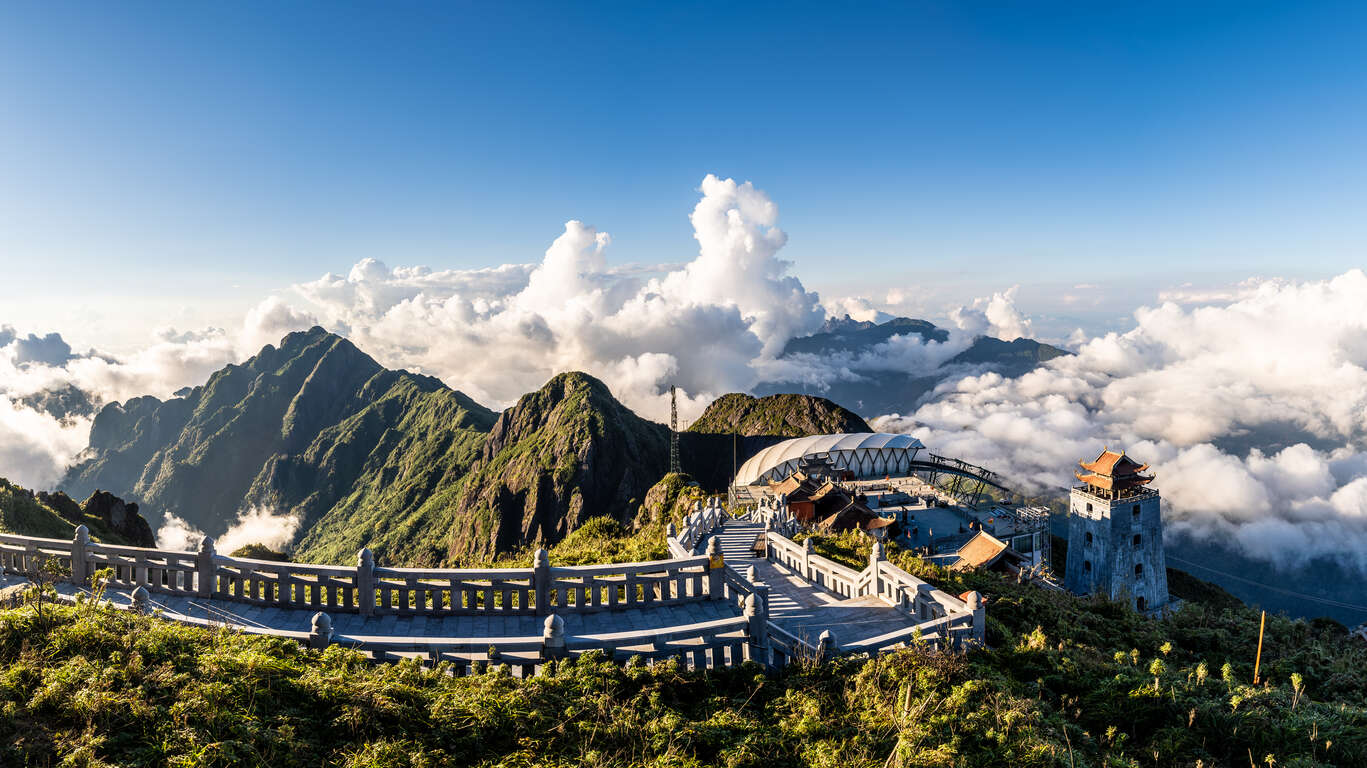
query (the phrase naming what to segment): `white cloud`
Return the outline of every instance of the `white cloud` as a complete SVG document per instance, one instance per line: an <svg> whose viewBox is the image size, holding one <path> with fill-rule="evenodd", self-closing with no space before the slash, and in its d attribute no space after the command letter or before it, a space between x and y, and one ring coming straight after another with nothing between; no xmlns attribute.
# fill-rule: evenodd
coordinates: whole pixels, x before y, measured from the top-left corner
<svg viewBox="0 0 1367 768"><path fill-rule="evenodd" d="M958 308L950 313L950 319L957 328L973 336L989 335L1008 342L1018 338L1029 338L1031 334L1031 321L1018 310L1015 304L1015 298L1019 291L1019 284L1005 291L994 293L991 297L975 300L971 305Z"/></svg>
<svg viewBox="0 0 1367 768"><path fill-rule="evenodd" d="M227 555L247 545L260 544L278 551L286 551L293 542L301 524L299 516L275 511L265 507L254 506L239 513L238 517L214 543L215 551ZM196 528L183 519L170 513L156 534L157 545L163 549L182 551L196 551L205 536L204 532Z"/></svg>
<svg viewBox="0 0 1367 768"><path fill-rule="evenodd" d="M1180 306L1172 302L1136 311L1137 328L1083 342L1078 352L1012 381L991 373L943 383L936 399L906 417L886 417L879 424L920 436L935 452L960 456L1016 476L1037 487L1066 485L1077 459L1094 456L1103 444L1128 448L1131 454L1154 464L1174 528L1197 535L1227 537L1254 555L1294 565L1318 555L1342 558L1367 572L1367 485L1359 479L1367 466L1362 447L1367 427L1367 275L1357 269L1329 280L1308 282L1266 281L1243 284L1241 298L1220 306Z"/></svg>
<svg viewBox="0 0 1367 768"><path fill-rule="evenodd" d="M196 551L205 534L176 515L167 513L163 524L156 533L155 537L158 548L175 551Z"/></svg>
<svg viewBox="0 0 1367 768"><path fill-rule="evenodd" d="M286 549L292 543L301 523L299 516L276 512L263 507L253 507L240 514L237 520L215 542L216 551L229 554L244 546L251 544L261 544L278 551Z"/></svg>
<svg viewBox="0 0 1367 768"><path fill-rule="evenodd" d="M91 419L87 418L60 420L36 410L18 405L7 396L0 392L0 476L29 488L46 489L53 487L69 463L88 443Z"/></svg>
<svg viewBox="0 0 1367 768"><path fill-rule="evenodd" d="M673 382L685 392L684 417L689 419L717 394L751 387L790 337L815 331L825 317L818 298L787 272L789 264L776 257L787 237L777 225L778 207L751 184L709 176L702 181L701 197L690 218L699 247L697 259L646 279L638 268L611 269L605 260L611 236L581 222L570 220L536 266L503 266L492 270L435 272L421 267L392 269L370 258L357 264L345 278L332 274L296 287L296 293L332 327L345 330L357 344L385 364L422 370L490 405L502 408L562 370L584 370L605 379L619 398L645 415L663 420L669 407L663 394Z"/></svg>

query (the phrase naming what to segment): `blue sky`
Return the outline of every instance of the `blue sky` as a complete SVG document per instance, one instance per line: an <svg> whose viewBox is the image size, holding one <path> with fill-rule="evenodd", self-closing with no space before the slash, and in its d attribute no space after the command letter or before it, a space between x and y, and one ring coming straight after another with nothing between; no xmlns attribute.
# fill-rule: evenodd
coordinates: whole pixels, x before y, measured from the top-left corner
<svg viewBox="0 0 1367 768"><path fill-rule="evenodd" d="M136 325L191 324L241 310L267 292L374 256L390 264L468 267L537 260L566 219L578 218L613 233L612 262L683 262L696 252L687 218L704 173L752 181L778 202L795 273L824 295L875 293L892 286L972 297L1022 283L1022 302L1047 313L1049 297L1077 282L1140 286L1145 301L1164 285L1228 282L1252 275L1323 276L1362 264L1367 202L1367 5L1359 3L632 3L136 4L19 2L0 6L0 311L0 322L35 331L56 328L89 344L110 333L109 295L141 305Z"/></svg>

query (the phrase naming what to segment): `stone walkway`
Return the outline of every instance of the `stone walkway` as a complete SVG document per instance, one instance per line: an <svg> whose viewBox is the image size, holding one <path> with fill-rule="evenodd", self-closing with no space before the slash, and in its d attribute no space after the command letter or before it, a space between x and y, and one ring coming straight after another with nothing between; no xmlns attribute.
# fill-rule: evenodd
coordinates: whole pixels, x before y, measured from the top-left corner
<svg viewBox="0 0 1367 768"><path fill-rule="evenodd" d="M775 625L813 645L824 631L830 630L838 647L912 627L916 622L876 596L846 600L776 564L753 555L752 544L764 528L759 524L728 519L698 544L698 551L704 551L710 538L719 538L726 563L742 573L754 565L757 579L769 586L769 618ZM389 615L366 617L341 611L329 613L335 637L359 641L474 639L504 640L541 638L545 616L519 615L411 616ZM230 627L244 631L307 638L315 610L250 605L240 602L152 593L149 607L168 619L202 625ZM731 600L705 600L677 605L562 614L567 638L591 639L615 633L661 630L740 616L739 610ZM118 608L131 608L131 590L112 589L104 596ZM70 599L82 591L72 584L60 584L57 590Z"/></svg>
<svg viewBox="0 0 1367 768"><path fill-rule="evenodd" d="M725 520L722 526L708 536L719 538L726 563L743 573L751 564L755 567L757 580L769 585L769 621L813 645L825 630L830 630L837 647L912 627L915 621L878 597L845 599L810 582L784 567L754 556L752 548L755 538L765 530L759 523Z"/></svg>

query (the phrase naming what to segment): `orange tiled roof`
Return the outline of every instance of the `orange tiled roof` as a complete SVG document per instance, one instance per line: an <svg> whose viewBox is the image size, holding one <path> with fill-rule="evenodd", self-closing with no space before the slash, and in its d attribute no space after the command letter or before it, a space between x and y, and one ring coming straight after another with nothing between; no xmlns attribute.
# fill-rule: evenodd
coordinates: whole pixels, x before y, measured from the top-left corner
<svg viewBox="0 0 1367 768"><path fill-rule="evenodd" d="M1082 461L1078 462L1082 468L1095 474L1112 476L1136 474L1147 469L1149 465L1145 464L1141 465L1125 455L1123 451L1118 453L1105 448L1097 459L1091 462Z"/></svg>
<svg viewBox="0 0 1367 768"><path fill-rule="evenodd" d="M1153 481L1153 476L1146 476L1134 475L1115 477L1090 473L1085 475L1075 472L1075 477L1083 483L1108 490L1115 490L1143 485Z"/></svg>
<svg viewBox="0 0 1367 768"><path fill-rule="evenodd" d="M1007 544L985 532L980 531L959 549L958 554L959 560L955 562L953 569L965 569L978 567L990 564L998 558L1007 548Z"/></svg>
<svg viewBox="0 0 1367 768"><path fill-rule="evenodd" d="M837 489L835 484L828 480L811 494L811 498L815 501L823 498Z"/></svg>

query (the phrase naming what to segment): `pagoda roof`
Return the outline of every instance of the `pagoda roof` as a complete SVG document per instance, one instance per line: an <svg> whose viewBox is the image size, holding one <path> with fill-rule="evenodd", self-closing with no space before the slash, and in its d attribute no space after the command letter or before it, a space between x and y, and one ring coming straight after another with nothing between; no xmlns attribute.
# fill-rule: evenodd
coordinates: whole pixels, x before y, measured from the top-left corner
<svg viewBox="0 0 1367 768"><path fill-rule="evenodd" d="M1132 475L1114 476L1091 473L1085 474L1075 472L1075 477L1080 481L1089 485L1112 491L1126 489L1147 484L1154 480L1153 476Z"/></svg>
<svg viewBox="0 0 1367 768"><path fill-rule="evenodd" d="M1082 461L1078 462L1082 468L1096 475L1118 477L1137 474L1149 468L1149 464L1140 464L1126 455L1123 450L1119 452L1104 449L1098 458L1092 462Z"/></svg>

